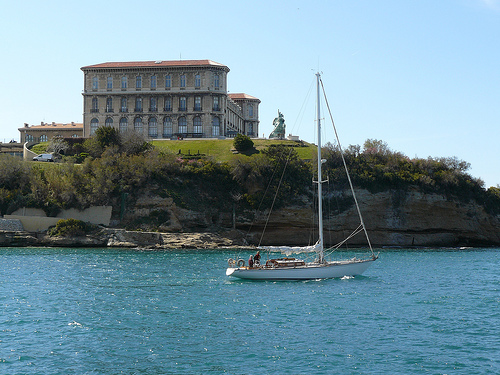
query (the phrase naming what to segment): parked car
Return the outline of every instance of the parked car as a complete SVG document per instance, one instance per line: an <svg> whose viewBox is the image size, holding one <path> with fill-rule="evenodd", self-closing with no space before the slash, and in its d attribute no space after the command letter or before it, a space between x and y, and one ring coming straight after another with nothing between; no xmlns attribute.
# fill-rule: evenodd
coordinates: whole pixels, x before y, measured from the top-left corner
<svg viewBox="0 0 500 375"><path fill-rule="evenodd" d="M55 157L51 154L41 154L34 157L33 156L33 161L38 161L53 162L55 161Z"/></svg>

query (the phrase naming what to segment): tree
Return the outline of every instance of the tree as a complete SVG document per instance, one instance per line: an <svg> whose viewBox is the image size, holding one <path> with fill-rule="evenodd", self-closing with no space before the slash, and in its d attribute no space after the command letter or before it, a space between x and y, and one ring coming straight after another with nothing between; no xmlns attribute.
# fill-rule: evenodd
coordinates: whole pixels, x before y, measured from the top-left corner
<svg viewBox="0 0 500 375"><path fill-rule="evenodd" d="M120 146L120 139L118 131L113 127L108 126L104 126L98 128L95 133L94 137L100 147L104 149L109 146Z"/></svg>
<svg viewBox="0 0 500 375"><path fill-rule="evenodd" d="M237 134L235 138L234 139L233 145L236 150L240 152L242 151L246 151L252 149L254 145L253 141L248 136L241 134Z"/></svg>

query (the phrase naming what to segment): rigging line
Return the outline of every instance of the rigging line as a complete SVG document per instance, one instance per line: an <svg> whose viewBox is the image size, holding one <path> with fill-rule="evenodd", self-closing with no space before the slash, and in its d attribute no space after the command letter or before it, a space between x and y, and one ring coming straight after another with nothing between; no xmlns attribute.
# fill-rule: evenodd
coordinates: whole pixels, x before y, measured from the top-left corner
<svg viewBox="0 0 500 375"><path fill-rule="evenodd" d="M292 148L290 148L283 171L274 196L273 201L268 214L265 225L260 238L258 246L261 246L261 242L262 242L265 231L266 231L269 220L275 204L280 187L284 177L285 172L291 156L292 150ZM276 167L275 172L277 169ZM274 176L274 171L273 174Z"/></svg>
<svg viewBox="0 0 500 375"><path fill-rule="evenodd" d="M365 234L366 239L368 243L372 256L375 256L368 234L366 230L357 199L355 193L354 195L354 190L350 175L348 171L342 148L335 125L334 124L333 117L330 108L326 95L326 93L320 76L320 81L325 101L332 123L336 138L338 144L342 159L346 172L350 187L353 193L353 197L355 202L359 218Z"/></svg>

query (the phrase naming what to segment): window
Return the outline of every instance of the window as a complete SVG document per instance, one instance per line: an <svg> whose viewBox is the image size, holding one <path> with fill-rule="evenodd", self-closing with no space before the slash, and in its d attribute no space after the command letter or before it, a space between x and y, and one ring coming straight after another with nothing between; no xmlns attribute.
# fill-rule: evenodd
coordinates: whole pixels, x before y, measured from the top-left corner
<svg viewBox="0 0 500 375"><path fill-rule="evenodd" d="M218 89L220 84L219 76L220 75L216 74L214 76L214 86L217 90Z"/></svg>
<svg viewBox="0 0 500 375"><path fill-rule="evenodd" d="M179 111L185 111L187 110L186 101L186 97L180 97L179 100Z"/></svg>
<svg viewBox="0 0 500 375"><path fill-rule="evenodd" d="M107 89L110 90L113 88L113 80L111 76L110 76L108 77L107 78Z"/></svg>
<svg viewBox="0 0 500 375"><path fill-rule="evenodd" d="M253 107L254 106L250 105L248 107L248 113L249 117L253 117L254 115L253 111Z"/></svg>
<svg viewBox="0 0 500 375"><path fill-rule="evenodd" d="M74 134L70 137L73 138L79 138L79 135L78 134Z"/></svg>
<svg viewBox="0 0 500 375"><path fill-rule="evenodd" d="M172 99L170 97L166 97L165 99L165 103L164 110L167 111L172 111Z"/></svg>
<svg viewBox="0 0 500 375"><path fill-rule="evenodd" d="M254 135L253 124L251 121L248 125L247 134L247 135L252 136Z"/></svg>
<svg viewBox="0 0 500 375"><path fill-rule="evenodd" d="M212 122L212 136L216 137L220 135L220 121L218 117L213 117Z"/></svg>
<svg viewBox="0 0 500 375"><path fill-rule="evenodd" d="M142 134L143 130L143 126L142 119L141 117L136 117L134 120L134 130L138 133Z"/></svg>
<svg viewBox="0 0 500 375"><path fill-rule="evenodd" d="M128 98L124 97L120 99L122 100L121 101L120 112L125 112L129 111L127 109L127 99Z"/></svg>
<svg viewBox="0 0 500 375"><path fill-rule="evenodd" d="M201 97L197 96L196 98L195 96L195 100L194 109L196 111L201 111L202 107L201 106Z"/></svg>
<svg viewBox="0 0 500 375"><path fill-rule="evenodd" d="M97 90L98 88L98 77L93 77L92 80L92 88L93 90Z"/></svg>
<svg viewBox="0 0 500 375"><path fill-rule="evenodd" d="M218 96L214 96L213 99L213 110L215 111L219 111L220 109L219 102L219 98Z"/></svg>
<svg viewBox="0 0 500 375"><path fill-rule="evenodd" d="M98 119L94 118L93 118L90 123L90 135L94 135L96 131L99 126L99 123Z"/></svg>
<svg viewBox="0 0 500 375"><path fill-rule="evenodd" d="M168 116L164 118L163 127L163 136L164 138L171 137L173 132L172 119Z"/></svg>
<svg viewBox="0 0 500 375"><path fill-rule="evenodd" d="M92 105L91 112L99 112L98 105L98 100L95 96L93 99L92 97Z"/></svg>
<svg viewBox="0 0 500 375"><path fill-rule="evenodd" d="M124 133L127 132L128 128L128 121L126 117L123 117L120 119L119 128L120 133Z"/></svg>
<svg viewBox="0 0 500 375"><path fill-rule="evenodd" d="M29 134L27 134L26 137L26 142L33 142L34 140L34 139L33 135Z"/></svg>
<svg viewBox="0 0 500 375"><path fill-rule="evenodd" d="M187 122L186 117L179 117L178 122L178 132L183 134L186 133L187 133Z"/></svg>
<svg viewBox="0 0 500 375"><path fill-rule="evenodd" d="M181 87L186 87L186 77L184 74L180 76L180 87L183 88Z"/></svg>
<svg viewBox="0 0 500 375"><path fill-rule="evenodd" d="M166 88L170 88L171 86L171 77L170 75L166 75L165 78L165 86Z"/></svg>
<svg viewBox="0 0 500 375"><path fill-rule="evenodd" d="M135 106L134 111L137 112L142 112L142 98L140 97L136 97L135 104Z"/></svg>
<svg viewBox="0 0 500 375"><path fill-rule="evenodd" d="M150 138L157 138L158 136L158 132L157 119L153 117L152 116L149 120L148 129L148 134Z"/></svg>
<svg viewBox="0 0 500 375"><path fill-rule="evenodd" d="M203 132L202 125L201 117L197 116L193 118L193 132L196 133L201 133Z"/></svg>
<svg viewBox="0 0 500 375"><path fill-rule="evenodd" d="M150 85L151 89L156 89L157 85L157 78L154 74L152 77L151 75L151 80Z"/></svg>
<svg viewBox="0 0 500 375"><path fill-rule="evenodd" d="M199 74L196 74L195 77L195 87L198 88L201 86L201 79Z"/></svg>
<svg viewBox="0 0 500 375"><path fill-rule="evenodd" d="M127 77L125 76L124 75L121 79L121 89L126 89L127 87Z"/></svg>
<svg viewBox="0 0 500 375"><path fill-rule="evenodd" d="M47 135L41 135L40 138L40 142L47 142L48 140L48 139Z"/></svg>
<svg viewBox="0 0 500 375"><path fill-rule="evenodd" d="M112 103L112 98L110 97L106 99L106 112L113 112Z"/></svg>
<svg viewBox="0 0 500 375"><path fill-rule="evenodd" d="M142 76L137 76L136 79L136 89L138 89L142 88Z"/></svg>
<svg viewBox="0 0 500 375"><path fill-rule="evenodd" d="M150 100L150 112L157 112L157 101L156 97L151 97Z"/></svg>
<svg viewBox="0 0 500 375"><path fill-rule="evenodd" d="M111 117L107 117L109 118L106 118L105 122L105 126L108 127L113 127L113 119Z"/></svg>

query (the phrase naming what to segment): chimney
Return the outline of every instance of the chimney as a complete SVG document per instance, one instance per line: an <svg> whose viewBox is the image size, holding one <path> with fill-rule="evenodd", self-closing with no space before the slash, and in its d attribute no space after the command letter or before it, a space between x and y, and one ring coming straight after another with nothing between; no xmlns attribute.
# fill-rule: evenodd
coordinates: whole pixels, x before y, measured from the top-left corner
<svg viewBox="0 0 500 375"><path fill-rule="evenodd" d="M29 124L28 123L24 123L24 127L27 128L29 127Z"/></svg>
<svg viewBox="0 0 500 375"><path fill-rule="evenodd" d="M52 126L55 126L55 122L52 122Z"/></svg>

